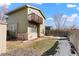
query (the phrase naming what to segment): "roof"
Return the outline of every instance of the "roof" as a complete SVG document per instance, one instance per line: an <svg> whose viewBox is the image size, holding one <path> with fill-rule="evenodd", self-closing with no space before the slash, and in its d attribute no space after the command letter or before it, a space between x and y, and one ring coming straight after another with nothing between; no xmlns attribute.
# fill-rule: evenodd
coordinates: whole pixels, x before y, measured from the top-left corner
<svg viewBox="0 0 79 59"><path fill-rule="evenodd" d="M6 15L10 14L16 11L26 7L34 9L39 11L45 20L45 17L41 11L41 10L33 6L27 5L23 5L19 7L6 13Z"/></svg>

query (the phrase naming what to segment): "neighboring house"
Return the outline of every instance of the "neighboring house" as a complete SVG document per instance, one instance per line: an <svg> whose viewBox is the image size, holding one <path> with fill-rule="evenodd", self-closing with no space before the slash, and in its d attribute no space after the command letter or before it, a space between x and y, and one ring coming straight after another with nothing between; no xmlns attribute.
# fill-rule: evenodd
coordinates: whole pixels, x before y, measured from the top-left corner
<svg viewBox="0 0 79 59"><path fill-rule="evenodd" d="M31 40L37 38L41 36L44 36L45 32L45 28L44 23L45 18L41 11L38 9L32 6L27 5L23 5L25 6L22 6L11 11L7 13L8 17L7 21L8 25L8 30L11 31L15 32L17 37L20 39L24 39Z"/></svg>

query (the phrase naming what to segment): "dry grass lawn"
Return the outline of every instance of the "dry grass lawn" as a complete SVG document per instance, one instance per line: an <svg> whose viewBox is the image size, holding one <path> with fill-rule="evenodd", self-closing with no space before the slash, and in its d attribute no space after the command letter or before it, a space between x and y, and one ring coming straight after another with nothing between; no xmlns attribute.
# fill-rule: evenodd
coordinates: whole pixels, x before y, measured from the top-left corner
<svg viewBox="0 0 79 59"><path fill-rule="evenodd" d="M16 55L18 52L20 48L20 51L22 51L23 52L23 49L25 54L24 55L27 55L28 54L28 55L40 55L43 54L46 51L51 48L51 47L54 46L55 43L56 43L57 40L54 40L53 38L50 38L50 37L43 37L36 40L32 40L32 41L26 41L26 42L22 42L22 41L9 41L7 42L7 52L13 51L12 50L18 50L16 51ZM29 54L30 53L30 50L32 54ZM10 53L9 53L10 56ZM21 54L22 55L22 53ZM28 53L27 52L28 52ZM27 54L26 53L27 53Z"/></svg>

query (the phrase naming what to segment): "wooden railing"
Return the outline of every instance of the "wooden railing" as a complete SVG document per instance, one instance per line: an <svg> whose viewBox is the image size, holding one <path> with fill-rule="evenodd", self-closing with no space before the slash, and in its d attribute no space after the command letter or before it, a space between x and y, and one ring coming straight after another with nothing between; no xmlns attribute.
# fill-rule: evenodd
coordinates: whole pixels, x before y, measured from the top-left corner
<svg viewBox="0 0 79 59"><path fill-rule="evenodd" d="M28 20L36 23L41 24L43 23L43 19L39 16L34 13L32 13L28 15Z"/></svg>

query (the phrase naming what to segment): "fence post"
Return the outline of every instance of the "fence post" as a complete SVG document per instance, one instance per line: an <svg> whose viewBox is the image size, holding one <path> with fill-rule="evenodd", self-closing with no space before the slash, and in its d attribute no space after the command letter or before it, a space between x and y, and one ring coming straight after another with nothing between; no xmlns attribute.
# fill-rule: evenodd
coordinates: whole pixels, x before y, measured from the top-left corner
<svg viewBox="0 0 79 59"><path fill-rule="evenodd" d="M7 29L7 23L4 22L0 20L0 54L7 52L6 51L6 41Z"/></svg>

